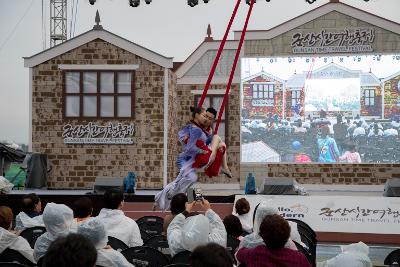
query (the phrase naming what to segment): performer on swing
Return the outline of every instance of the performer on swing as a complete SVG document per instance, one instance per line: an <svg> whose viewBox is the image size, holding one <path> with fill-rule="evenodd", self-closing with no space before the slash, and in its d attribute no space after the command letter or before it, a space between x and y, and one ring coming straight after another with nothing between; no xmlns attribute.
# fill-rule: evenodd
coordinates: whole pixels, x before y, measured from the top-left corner
<svg viewBox="0 0 400 267"><path fill-rule="evenodd" d="M191 167L198 168L202 168L205 170L205 174L210 177L218 176L220 172L224 174L230 178L232 178L232 175L227 164L227 160L226 145L221 139L218 135L213 136L213 131L212 127L216 117L217 112L212 106L206 110L206 121L203 129L205 130L207 136L207 140L205 144L200 140L196 141L196 145L203 150L208 151L208 153L202 153L197 155L195 159L195 163ZM213 147L217 149L212 150ZM207 147L208 144L211 147ZM211 142L214 141L214 144Z"/></svg>
<svg viewBox="0 0 400 267"><path fill-rule="evenodd" d="M221 142L219 137L216 135L212 138L211 145L211 149L207 150L203 150L196 145L197 141L206 143L207 137L203 129L207 123L207 119L205 110L201 108L192 108L192 121L180 131L178 135L184 146L183 151L178 157L177 163L180 168L179 174L175 180L167 185L164 189L155 196L154 208L157 207L163 210L169 209L170 201L175 194L179 193L183 193L192 185L197 181L197 175L196 171L200 169L192 167L195 162L196 156L200 154L208 154L210 159L214 159ZM213 158L211 153L215 151ZM185 143L186 136L189 136ZM211 165L214 160L211 163L206 165Z"/></svg>

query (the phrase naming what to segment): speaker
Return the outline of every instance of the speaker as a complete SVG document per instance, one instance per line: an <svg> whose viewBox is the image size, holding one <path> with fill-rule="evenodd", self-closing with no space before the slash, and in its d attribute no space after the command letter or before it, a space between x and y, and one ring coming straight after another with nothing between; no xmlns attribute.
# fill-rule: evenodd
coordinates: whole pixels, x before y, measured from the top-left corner
<svg viewBox="0 0 400 267"><path fill-rule="evenodd" d="M115 190L119 190L123 191L123 178L109 177L96 177L95 182L93 188L93 192L97 194L102 194L107 190L113 189Z"/></svg>
<svg viewBox="0 0 400 267"><path fill-rule="evenodd" d="M260 187L259 186L258 194L273 195L296 195L300 194L298 189L298 185L297 181L293 178L281 177L273 177L269 178L264 178L264 180Z"/></svg>
<svg viewBox="0 0 400 267"><path fill-rule="evenodd" d="M400 197L400 178L393 178L387 180L384 187L384 191L383 195L387 197Z"/></svg>

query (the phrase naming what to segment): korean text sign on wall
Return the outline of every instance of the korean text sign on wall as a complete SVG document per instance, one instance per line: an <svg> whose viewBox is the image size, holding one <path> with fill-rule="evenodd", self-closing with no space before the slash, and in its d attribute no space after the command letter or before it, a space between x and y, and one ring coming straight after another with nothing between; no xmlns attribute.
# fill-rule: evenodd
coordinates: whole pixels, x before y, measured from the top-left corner
<svg viewBox="0 0 400 267"><path fill-rule="evenodd" d="M68 124L64 125L62 137L65 144L133 144L134 124L125 125L120 123L114 124L110 123L103 126L99 125L89 122L88 124L82 125L74 125Z"/></svg>
<svg viewBox="0 0 400 267"><path fill-rule="evenodd" d="M258 195L248 196L243 196L237 195L235 200L244 197L250 202L251 209L250 212L252 214L256 205L261 202L271 200L272 203L278 207L279 212L283 217L288 218L300 219L308 224L317 232L365 233L386 234L390 234L399 233L400 223L400 198L356 196L358 197L346 196L316 196Z"/></svg>

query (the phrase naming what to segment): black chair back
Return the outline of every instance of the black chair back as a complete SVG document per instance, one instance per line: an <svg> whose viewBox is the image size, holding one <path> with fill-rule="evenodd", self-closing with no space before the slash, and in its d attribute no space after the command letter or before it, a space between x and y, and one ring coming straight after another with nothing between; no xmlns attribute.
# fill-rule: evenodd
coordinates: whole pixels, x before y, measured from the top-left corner
<svg viewBox="0 0 400 267"><path fill-rule="evenodd" d="M36 241L42 234L46 232L46 228L45 227L37 226L35 227L27 228L23 230L20 234L20 236L21 236L27 240L31 247L33 249L36 242Z"/></svg>
<svg viewBox="0 0 400 267"><path fill-rule="evenodd" d="M316 262L313 262L314 260L310 252L310 251L305 248L300 244L294 241L293 241L296 246L297 250L303 254L304 254L307 259L311 265L315 266L314 263Z"/></svg>
<svg viewBox="0 0 400 267"><path fill-rule="evenodd" d="M236 238L232 236L228 235L227 238L227 249L230 253L233 257L240 243L240 241Z"/></svg>
<svg viewBox="0 0 400 267"><path fill-rule="evenodd" d="M173 256L171 260L171 264L189 264L190 260L190 258L191 252L186 250L184 251L182 251Z"/></svg>
<svg viewBox="0 0 400 267"><path fill-rule="evenodd" d="M0 262L0 266L5 267L28 267L27 265L19 264L21 263L9 262Z"/></svg>
<svg viewBox="0 0 400 267"><path fill-rule="evenodd" d="M128 245L127 245L122 241L121 240L111 236L108 236L108 242L107 244L111 246L113 249L118 251L121 252L121 251L126 249L129 248Z"/></svg>
<svg viewBox="0 0 400 267"><path fill-rule="evenodd" d="M388 254L385 259L384 262L385 265L393 265L396 261L400 266L400 249L396 249Z"/></svg>
<svg viewBox="0 0 400 267"><path fill-rule="evenodd" d="M137 267L162 267L168 265L169 261L168 257L159 251L153 248L144 246L140 246L138 247L133 247L126 249L121 252L128 261Z"/></svg>
<svg viewBox="0 0 400 267"><path fill-rule="evenodd" d="M188 267L191 265L187 264L170 264L166 266L164 267Z"/></svg>
<svg viewBox="0 0 400 267"><path fill-rule="evenodd" d="M143 241L143 243L146 243L147 241L151 236L144 231L144 230L139 228L140 230L141 237Z"/></svg>
<svg viewBox="0 0 400 267"><path fill-rule="evenodd" d="M163 235L157 235L149 238L144 244L144 246L146 246L154 248L158 250L164 254L168 256L171 254L170 251L167 238Z"/></svg>
<svg viewBox="0 0 400 267"><path fill-rule="evenodd" d="M141 230L145 232L150 236L158 235L162 234L163 230L163 227L164 219L160 217L156 216L145 216L140 218L136 221L140 229Z"/></svg>
<svg viewBox="0 0 400 267"><path fill-rule="evenodd" d="M20 253L18 251L7 248L0 254L0 262L15 262L23 265L30 266L36 266L35 264L30 261L26 258ZM0 266L4 266L2 265L0 265Z"/></svg>

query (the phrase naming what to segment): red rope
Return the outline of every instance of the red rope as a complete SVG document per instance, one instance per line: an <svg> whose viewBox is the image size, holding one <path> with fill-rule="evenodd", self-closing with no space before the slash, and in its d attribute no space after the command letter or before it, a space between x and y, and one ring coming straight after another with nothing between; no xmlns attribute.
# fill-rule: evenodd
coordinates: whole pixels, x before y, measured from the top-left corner
<svg viewBox="0 0 400 267"><path fill-rule="evenodd" d="M235 71L239 57L240 53L244 40L247 29L248 24L252 11L254 3L255 0L252 0L250 6L246 19L243 30L242 29L241 37L239 43L239 45L236 51L235 57L231 71L229 79L221 107L219 111L219 113L214 133L217 134L219 126L225 106L232 83Z"/></svg>
<svg viewBox="0 0 400 267"><path fill-rule="evenodd" d="M238 0L230 20L224 36L219 48L215 59L212 68L210 72L203 92L198 105L200 107L202 107L210 85L216 69L219 59L221 55L228 36L229 32L238 9L241 2L241 0Z"/></svg>

